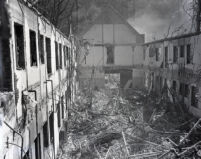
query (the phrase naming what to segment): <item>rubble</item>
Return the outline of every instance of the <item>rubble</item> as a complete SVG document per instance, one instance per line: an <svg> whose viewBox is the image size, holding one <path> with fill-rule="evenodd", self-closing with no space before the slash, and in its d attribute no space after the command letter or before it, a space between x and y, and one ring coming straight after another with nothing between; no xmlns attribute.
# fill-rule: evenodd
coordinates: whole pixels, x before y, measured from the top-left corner
<svg viewBox="0 0 201 159"><path fill-rule="evenodd" d="M107 89L94 90L91 97L85 92L80 91L77 95L76 100L73 107L70 111L69 121L67 135L67 139L61 147L60 159L70 158L75 159L117 159L134 158L138 159L142 158L146 158L150 159L155 158L173 159L178 158L186 158L199 157L201 153L200 144L201 146L201 138L199 137L200 119L194 125L193 123L197 120L189 115L179 117L177 112L169 111L170 103L167 102L159 99L151 95L147 96L146 92L133 90L128 91L125 96L121 96L120 90L118 88L118 84L113 79L111 88L108 82ZM89 99L92 99L92 106L88 108ZM149 110L148 120L145 120L148 113Z"/></svg>

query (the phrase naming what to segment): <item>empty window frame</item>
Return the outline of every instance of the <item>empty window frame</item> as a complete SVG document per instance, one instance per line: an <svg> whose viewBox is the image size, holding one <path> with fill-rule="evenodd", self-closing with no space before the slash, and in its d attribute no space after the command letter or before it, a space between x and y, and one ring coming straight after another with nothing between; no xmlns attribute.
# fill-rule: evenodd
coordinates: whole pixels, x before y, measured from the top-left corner
<svg viewBox="0 0 201 159"><path fill-rule="evenodd" d="M35 31L30 30L29 32L30 38L30 60L31 66L37 66L37 55L36 40L36 35Z"/></svg>
<svg viewBox="0 0 201 159"><path fill-rule="evenodd" d="M198 88L194 86L192 86L191 89L191 105L194 107L198 107L198 101L197 97L196 97L198 92Z"/></svg>
<svg viewBox="0 0 201 159"><path fill-rule="evenodd" d="M68 95L68 100L71 101L71 86L69 85L67 89L68 92L67 97Z"/></svg>
<svg viewBox="0 0 201 159"><path fill-rule="evenodd" d="M53 143L54 141L54 113L52 112L49 118L50 130L50 142Z"/></svg>
<svg viewBox="0 0 201 159"><path fill-rule="evenodd" d="M48 125L47 121L46 121L43 127L43 144L45 148L46 146L46 149L49 145L49 138Z"/></svg>
<svg viewBox="0 0 201 159"><path fill-rule="evenodd" d="M191 45L189 43L186 47L186 57L187 59L186 60L187 64L191 64L192 63L191 50Z"/></svg>
<svg viewBox="0 0 201 159"><path fill-rule="evenodd" d="M165 47L165 68L169 67L168 66L168 47Z"/></svg>
<svg viewBox="0 0 201 159"><path fill-rule="evenodd" d="M184 95L185 87L183 83L180 83L179 92L179 94L183 96Z"/></svg>
<svg viewBox="0 0 201 159"><path fill-rule="evenodd" d="M66 89L65 94L65 101L66 111L68 108L68 91Z"/></svg>
<svg viewBox="0 0 201 159"><path fill-rule="evenodd" d="M186 84L184 85L184 89L185 93L184 91L184 97L188 97L189 93L189 88L188 84Z"/></svg>
<svg viewBox="0 0 201 159"><path fill-rule="evenodd" d="M57 113L58 127L62 126L61 125L61 120L60 113L61 115L60 106L60 101L57 105Z"/></svg>
<svg viewBox="0 0 201 159"><path fill-rule="evenodd" d="M56 62L56 70L60 69L59 68L59 59L58 48L58 44L55 40L55 52L56 60L55 58Z"/></svg>
<svg viewBox="0 0 201 159"><path fill-rule="evenodd" d="M163 79L161 75L159 78L159 82L160 92L162 90L163 86Z"/></svg>
<svg viewBox="0 0 201 159"><path fill-rule="evenodd" d="M180 95L182 95L184 97L188 97L189 93L189 89L187 84L181 83L180 84L180 90L179 88Z"/></svg>
<svg viewBox="0 0 201 159"><path fill-rule="evenodd" d="M177 82L175 81L173 81L172 86L173 91L176 92L177 90Z"/></svg>
<svg viewBox="0 0 201 159"><path fill-rule="evenodd" d="M184 58L184 53L185 49L184 51L184 45L181 45L180 48L180 58Z"/></svg>
<svg viewBox="0 0 201 159"><path fill-rule="evenodd" d="M15 45L16 59L16 68L19 69L23 69L25 68L25 64L24 49L24 35L23 26L19 24L15 23L14 24L15 41Z"/></svg>
<svg viewBox="0 0 201 159"><path fill-rule="evenodd" d="M35 142L35 159L41 159L41 145L40 134L38 134L38 135L34 142Z"/></svg>
<svg viewBox="0 0 201 159"><path fill-rule="evenodd" d="M159 61L159 48L155 48L156 50L155 49L156 53L156 61Z"/></svg>
<svg viewBox="0 0 201 159"><path fill-rule="evenodd" d="M49 76L52 72L52 68L51 57L51 42L50 38L47 38L46 36L46 43L45 41L46 45L46 51L47 65L47 72Z"/></svg>
<svg viewBox="0 0 201 159"><path fill-rule="evenodd" d="M69 67L70 59L70 50L67 46L67 67Z"/></svg>
<svg viewBox="0 0 201 159"><path fill-rule="evenodd" d="M178 61L178 48L179 47L175 46L173 48L173 63L177 63Z"/></svg>
<svg viewBox="0 0 201 159"><path fill-rule="evenodd" d="M40 35L39 40L39 44L40 58L41 64L44 64L45 63L44 56L44 36L42 35Z"/></svg>
<svg viewBox="0 0 201 159"><path fill-rule="evenodd" d="M107 64L114 64L114 46L112 45L108 45L110 46L106 46L107 54Z"/></svg>
<svg viewBox="0 0 201 159"><path fill-rule="evenodd" d="M59 44L59 49L60 63L60 69L64 68L63 67L63 63L62 61L63 59L62 48L62 44Z"/></svg>
<svg viewBox="0 0 201 159"><path fill-rule="evenodd" d="M64 119L65 110L64 109L64 96L62 96L61 99L61 103L62 115L62 119Z"/></svg>
<svg viewBox="0 0 201 159"><path fill-rule="evenodd" d="M64 64L65 68L66 66L67 60L66 62L67 58L66 53L67 53L66 48L66 46L63 46L63 50L64 58Z"/></svg>

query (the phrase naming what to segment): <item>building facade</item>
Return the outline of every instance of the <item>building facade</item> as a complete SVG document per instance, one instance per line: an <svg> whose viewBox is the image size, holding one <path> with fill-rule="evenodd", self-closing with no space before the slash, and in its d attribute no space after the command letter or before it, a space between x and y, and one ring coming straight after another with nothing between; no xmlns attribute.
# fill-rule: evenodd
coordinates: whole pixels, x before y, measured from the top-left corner
<svg viewBox="0 0 201 159"><path fill-rule="evenodd" d="M172 102L178 102L185 106L185 109L192 113L195 116L201 118L201 108L200 97L201 89L200 82L201 50L200 40L201 36L199 33L188 34L164 39L144 44L144 67L146 74L146 78L145 85L148 90L156 92L157 94L161 96L166 88L169 97Z"/></svg>
<svg viewBox="0 0 201 159"><path fill-rule="evenodd" d="M7 31L6 37L2 31L0 37L0 75L0 99L1 103L0 110L0 159L43 159L50 158L55 159L57 155L60 143L66 129L66 122L68 118L68 109L70 108L75 96L76 77L76 67L75 54L76 48L74 44L74 39L72 35L68 38L57 29L31 5L28 1L9 0L7 1L1 1L3 10L1 13L6 21L2 21L1 28Z"/></svg>
<svg viewBox="0 0 201 159"><path fill-rule="evenodd" d="M132 70L135 66L142 65L143 61L143 48L142 44L144 44L144 35L137 32L121 15L121 14L108 4L106 4L102 9L101 13L97 17L93 23L87 29L82 36L83 39L90 43L90 48L87 55L84 52L81 56L80 60L80 64L84 73L81 76L82 81L86 81L83 79L89 79L91 76L91 69L94 68L96 69L95 81L96 81L98 86L104 84L104 80L103 78L105 73L116 73L127 72L132 78ZM124 85L129 81L127 79Z"/></svg>

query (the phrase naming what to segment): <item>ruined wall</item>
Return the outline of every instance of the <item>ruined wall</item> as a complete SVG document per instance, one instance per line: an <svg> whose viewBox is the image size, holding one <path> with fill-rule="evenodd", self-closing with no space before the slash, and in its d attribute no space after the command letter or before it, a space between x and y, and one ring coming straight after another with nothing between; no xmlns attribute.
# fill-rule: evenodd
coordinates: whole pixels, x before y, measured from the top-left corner
<svg viewBox="0 0 201 159"><path fill-rule="evenodd" d="M71 94L75 98L74 83L76 74L75 53L75 48L66 37L45 19L44 17L38 16L36 11L32 8L30 4L21 3L16 0L9 0L7 6L10 14L8 18L10 23L11 37L8 39L11 46L6 48L11 52L6 52L6 55L1 56L6 64L0 63L6 66L7 70L9 66L8 63L10 62L10 67L12 66L13 75L10 76L11 82L13 78L13 88L11 93L2 94L0 101L1 101L0 114L0 132L4 132L0 134L1 143L0 146L0 158L11 159L21 159L21 147L22 141L19 135L13 135L13 131L9 127L2 123L3 121L7 122L10 126L21 134L24 140L23 143L23 151L27 152L32 159L36 158L35 153L38 146L41 145L41 158L44 159L49 157L55 151L55 155L57 154L59 145L59 134L63 125L63 119L61 119L61 126L58 126L58 115L61 118L61 110L58 114L58 107L61 107L61 96L66 100L64 101L72 102L70 98L67 94ZM44 39L44 64L41 59L42 57L39 47L40 41L38 36L43 34L44 38L49 38L51 41L51 59L52 73L48 75L47 68L47 53L46 42ZM19 27L17 31L23 34L23 41L19 41L23 45L25 64L24 68L17 65L17 56L19 53L17 47L16 34L16 30L15 26L16 24L21 27L23 32L20 32ZM54 123L54 130L55 134L53 140L50 144L50 137L48 138L49 142L49 146L45 147L43 141L46 136L43 135L43 127L46 122L48 123L48 131L50 131L50 122L49 117L51 113L53 113ZM68 57L65 67L64 62L65 58L61 58L59 62L62 62L62 68L60 65L60 69L56 70L55 41L57 41L62 47L60 52L60 56L65 57L66 51L63 47L64 46L68 48ZM31 52L30 29L35 32L35 48L37 65L32 65L31 63L32 59ZM64 113L65 112L64 118L66 118L67 111L65 103ZM9 84L9 80L5 75L6 82ZM0 54L2 54L2 47L0 47ZM10 61L6 60L5 58L10 58ZM51 80L53 84L53 88L52 90ZM3 70L1 66L0 68L1 72ZM3 105L7 106L1 109ZM8 69L7 73L11 73ZM36 146L36 141L39 145ZM14 145L20 145L18 147Z"/></svg>
<svg viewBox="0 0 201 159"><path fill-rule="evenodd" d="M107 50L105 45L108 44L114 45L114 65L129 66L137 64L142 63L143 48L139 45L144 42L138 37L142 36L137 34L138 33L133 33L129 27L128 29L128 26L124 24L95 24L84 34L83 39L84 39L88 40L91 44L92 45L86 58L86 63L82 63L83 66L96 66L107 65ZM135 50L136 43L137 45L136 49Z"/></svg>
<svg viewBox="0 0 201 159"><path fill-rule="evenodd" d="M148 90L153 90L160 95L165 82L165 81L170 89L173 89L173 81L175 84L175 93L176 98L184 103L192 114L193 114L197 117L200 117L201 110L200 95L200 68L201 64L200 57L201 59L200 48L201 50L200 41L200 37L201 38L199 34L195 35L189 35L191 34L181 37L175 38L168 40L162 40L158 42L154 42L144 46L145 50L145 54L144 67L146 71L146 76L148 77L145 82L147 85ZM198 101L196 106L192 105L193 96L192 91L193 87L195 87L197 92L195 95ZM182 84L186 85L184 90L181 91ZM165 56L165 48L168 48L167 56ZM158 47L158 54L154 50ZM186 92L186 94L182 96L181 92ZM177 47L177 51L173 50ZM189 50L186 48L190 46ZM172 98L170 94L168 95ZM153 78L151 77L153 74Z"/></svg>

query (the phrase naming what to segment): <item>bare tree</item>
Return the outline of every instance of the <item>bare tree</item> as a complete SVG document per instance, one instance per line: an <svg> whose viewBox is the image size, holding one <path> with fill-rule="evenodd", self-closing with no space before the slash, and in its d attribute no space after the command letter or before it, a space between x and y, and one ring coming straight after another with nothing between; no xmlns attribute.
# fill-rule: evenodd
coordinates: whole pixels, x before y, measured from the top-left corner
<svg viewBox="0 0 201 159"><path fill-rule="evenodd" d="M39 1L34 1L33 5L47 18L51 21L50 22L58 28L65 32L67 35L69 32L69 26L72 20L72 15L73 13L76 9L77 4L77 0L37 0ZM66 24L63 28L64 20L67 25Z"/></svg>

